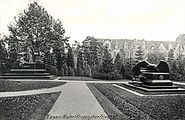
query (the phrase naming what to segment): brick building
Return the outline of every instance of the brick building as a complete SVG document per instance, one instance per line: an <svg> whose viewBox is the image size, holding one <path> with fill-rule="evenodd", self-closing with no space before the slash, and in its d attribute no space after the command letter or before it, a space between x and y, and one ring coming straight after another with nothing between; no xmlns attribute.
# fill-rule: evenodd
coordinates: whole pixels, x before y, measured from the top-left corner
<svg viewBox="0 0 185 120"><path fill-rule="evenodd" d="M125 58L134 57L135 55L135 53L139 46L143 49L145 58L146 60L146 55L151 52L155 52L154 51L163 53L165 56L166 58L170 49L172 49L174 50L174 54L176 58L179 54L185 55L185 34L182 34L178 36L175 42L167 41L149 41L142 39L144 40L134 39L106 39L92 38L95 39L101 43L105 46L107 46L110 51L112 55L112 57L115 57L121 50L125 52Z"/></svg>

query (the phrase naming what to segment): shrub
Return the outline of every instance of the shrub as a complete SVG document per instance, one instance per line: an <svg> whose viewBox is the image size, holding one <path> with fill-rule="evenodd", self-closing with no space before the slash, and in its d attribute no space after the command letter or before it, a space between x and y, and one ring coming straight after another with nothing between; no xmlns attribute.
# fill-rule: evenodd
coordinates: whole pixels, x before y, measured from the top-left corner
<svg viewBox="0 0 185 120"><path fill-rule="evenodd" d="M45 69L49 72L54 75L58 75L59 73L57 68L56 67L56 66L46 64L45 67Z"/></svg>
<svg viewBox="0 0 185 120"><path fill-rule="evenodd" d="M75 72L73 68L72 71L72 76L75 76Z"/></svg>
<svg viewBox="0 0 185 120"><path fill-rule="evenodd" d="M68 76L69 70L69 69L66 63L63 65L64 73L65 74L63 75Z"/></svg>
<svg viewBox="0 0 185 120"><path fill-rule="evenodd" d="M105 79L109 80L120 79L120 76L119 71L115 70L114 71L108 72L107 73L103 72L100 71L98 66L95 66L93 69L92 73L92 77L98 79Z"/></svg>
<svg viewBox="0 0 185 120"><path fill-rule="evenodd" d="M87 66L86 64L84 72L84 76L89 77L91 76L91 68L88 64Z"/></svg>
<svg viewBox="0 0 185 120"><path fill-rule="evenodd" d="M75 76L78 76L78 72L76 67L72 70L74 70Z"/></svg>
<svg viewBox="0 0 185 120"><path fill-rule="evenodd" d="M58 69L54 66L51 65L50 67L51 71L52 74L57 75L58 75Z"/></svg>
<svg viewBox="0 0 185 120"><path fill-rule="evenodd" d="M67 75L71 76L75 76L75 74L74 69L69 66L69 74Z"/></svg>
<svg viewBox="0 0 185 120"><path fill-rule="evenodd" d="M78 72L78 76L83 76L84 74L83 70L80 68L78 68L77 71Z"/></svg>
<svg viewBox="0 0 185 120"><path fill-rule="evenodd" d="M64 71L64 69L62 67L60 71L60 76L65 76Z"/></svg>

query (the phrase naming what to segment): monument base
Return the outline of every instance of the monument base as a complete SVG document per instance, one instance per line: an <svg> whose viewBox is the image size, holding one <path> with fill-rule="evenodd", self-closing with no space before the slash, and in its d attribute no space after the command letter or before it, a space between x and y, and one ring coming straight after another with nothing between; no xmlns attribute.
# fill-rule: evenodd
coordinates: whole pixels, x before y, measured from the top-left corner
<svg viewBox="0 0 185 120"><path fill-rule="evenodd" d="M144 92L166 92L164 93L169 92L167 93L172 92L185 92L185 89L180 88L174 85L169 85L171 86L163 85L165 86L161 85L160 86L158 85L159 86L152 85L152 86L144 84L144 83L136 81L131 81L133 82L123 83L123 84L128 87L143 91Z"/></svg>
<svg viewBox="0 0 185 120"><path fill-rule="evenodd" d="M47 71L44 67L44 64L36 63L25 63L15 68L11 69L8 73L4 73L4 74L0 76L0 79L53 79L55 78L54 75L52 75L48 72Z"/></svg>
<svg viewBox="0 0 185 120"><path fill-rule="evenodd" d="M172 81L170 80L153 80L149 82L145 82L133 81L128 83L133 85L142 87L152 89L157 89L172 88L179 88L177 86L173 85Z"/></svg>
<svg viewBox="0 0 185 120"><path fill-rule="evenodd" d="M149 64L148 62L144 61L139 63L133 68L134 77L134 81L125 84L125 85L130 87L138 89L143 91L150 92L178 92L185 91L185 89L179 88L177 86L173 85L172 81L170 80L169 69L168 64L166 62L162 61L157 65L153 64Z"/></svg>

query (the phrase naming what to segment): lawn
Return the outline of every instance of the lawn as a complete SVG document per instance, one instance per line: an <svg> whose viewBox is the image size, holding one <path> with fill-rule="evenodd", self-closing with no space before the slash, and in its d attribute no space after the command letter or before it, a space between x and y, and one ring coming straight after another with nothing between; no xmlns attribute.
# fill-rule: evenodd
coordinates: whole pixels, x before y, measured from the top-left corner
<svg viewBox="0 0 185 120"><path fill-rule="evenodd" d="M60 94L60 92L53 92L55 93L50 93L35 95L26 96L10 97L6 97L0 98L0 119L3 120L31 120L29 119L36 120L43 120L50 110Z"/></svg>
<svg viewBox="0 0 185 120"><path fill-rule="evenodd" d="M108 115L109 119L114 120L128 120L127 116L125 114L121 113L121 111L117 108L116 107L114 104L112 104L110 100L106 97L95 87L91 83L87 83L87 85L98 101L106 113Z"/></svg>
<svg viewBox="0 0 185 120"><path fill-rule="evenodd" d="M89 77L77 76L63 76L58 79L60 80L67 80L80 81L78 80L83 81L112 81L112 80L98 79L93 78ZM113 81L118 81L125 80L125 81L128 79L118 79L120 80L115 80Z"/></svg>
<svg viewBox="0 0 185 120"><path fill-rule="evenodd" d="M106 84L94 83L93 86L95 87L105 96L124 114L131 120L184 120L185 118L185 95L180 94L182 95L156 96L138 96L122 89L116 87L110 84Z"/></svg>
<svg viewBox="0 0 185 120"><path fill-rule="evenodd" d="M49 88L56 87L62 85L66 84L64 83L66 82L62 82L48 81L13 81L5 80L1 80L0 83L0 92L7 92L16 91L31 90L36 89Z"/></svg>

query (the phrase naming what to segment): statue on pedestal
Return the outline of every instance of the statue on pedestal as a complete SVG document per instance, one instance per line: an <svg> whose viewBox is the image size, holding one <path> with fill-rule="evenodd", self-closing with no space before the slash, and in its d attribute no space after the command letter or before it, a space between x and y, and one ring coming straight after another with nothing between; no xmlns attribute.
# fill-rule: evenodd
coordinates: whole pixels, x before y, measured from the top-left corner
<svg viewBox="0 0 185 120"><path fill-rule="evenodd" d="M32 47L28 46L27 49L26 56L28 60L28 63L33 63L34 55L34 51Z"/></svg>

